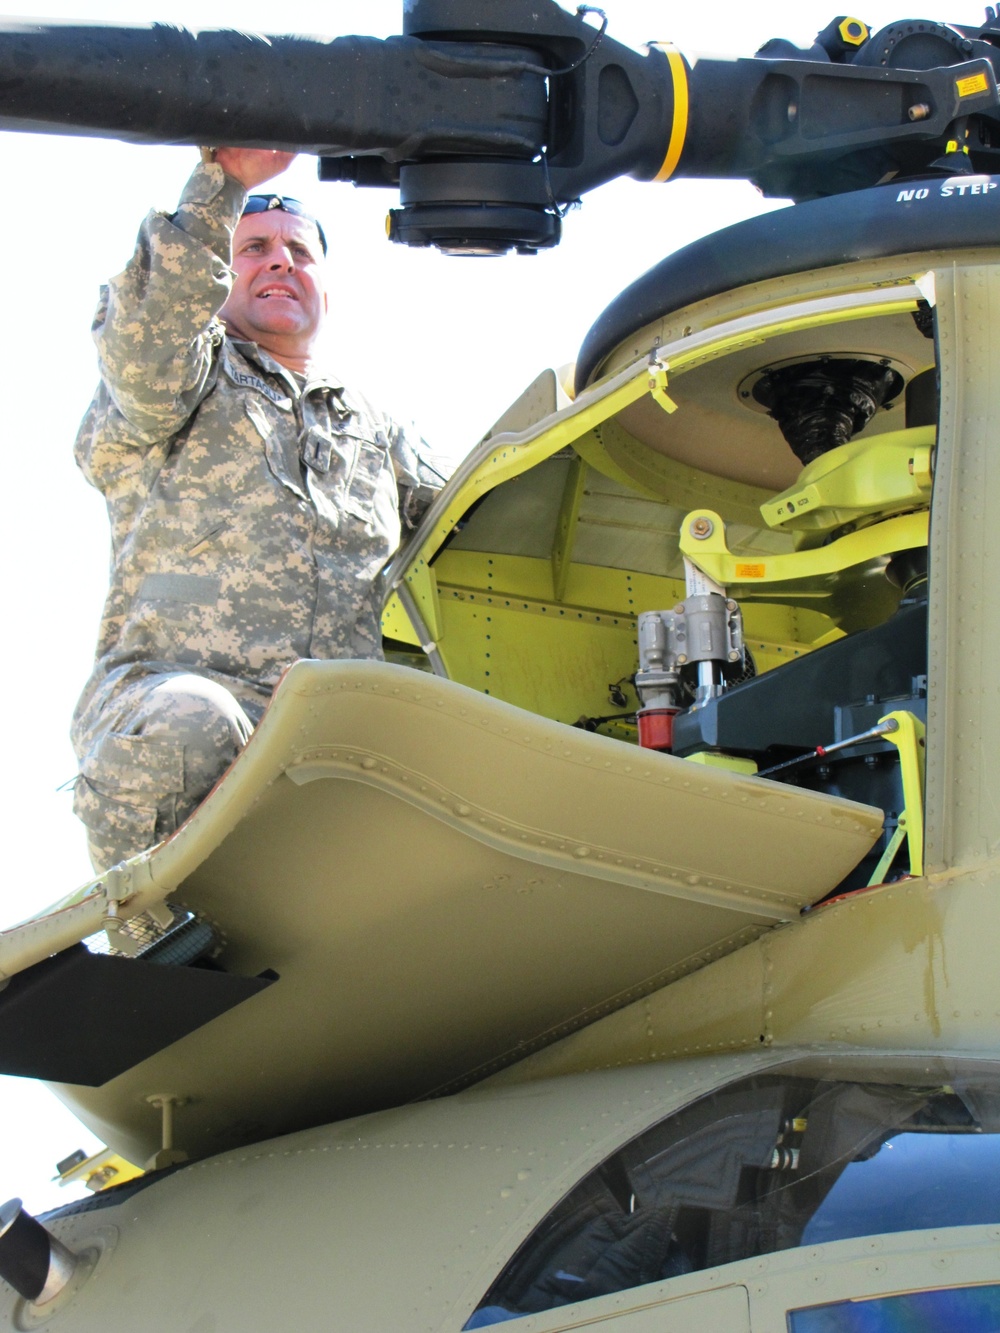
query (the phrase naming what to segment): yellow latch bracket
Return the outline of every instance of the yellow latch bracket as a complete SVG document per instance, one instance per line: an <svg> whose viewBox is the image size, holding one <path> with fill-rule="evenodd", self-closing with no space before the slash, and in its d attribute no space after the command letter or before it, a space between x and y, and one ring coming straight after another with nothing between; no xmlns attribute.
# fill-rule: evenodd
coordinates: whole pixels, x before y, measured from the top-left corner
<svg viewBox="0 0 1000 1333"><path fill-rule="evenodd" d="M677 410L678 404L666 393L667 381L667 368L661 363L655 360L650 362L649 387L649 393L664 411L671 415Z"/></svg>
<svg viewBox="0 0 1000 1333"><path fill-rule="evenodd" d="M903 793L903 809L899 816L898 827L872 877L870 884L882 883L904 838L907 842L910 874L917 876L923 875L925 739L925 726L913 713L900 709L880 718L880 724L890 720L897 722L896 728L885 733L887 739L899 752Z"/></svg>

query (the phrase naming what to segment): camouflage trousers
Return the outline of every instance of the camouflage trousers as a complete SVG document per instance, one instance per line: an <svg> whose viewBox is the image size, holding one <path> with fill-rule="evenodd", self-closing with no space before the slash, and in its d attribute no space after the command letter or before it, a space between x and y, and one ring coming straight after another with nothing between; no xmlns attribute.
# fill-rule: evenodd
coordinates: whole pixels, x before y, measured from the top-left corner
<svg viewBox="0 0 1000 1333"><path fill-rule="evenodd" d="M91 861L98 872L151 846L172 834L203 800L246 743L266 704L266 698L237 696L215 680L187 672L148 675L125 684L90 729L74 793L74 810L86 825Z"/></svg>

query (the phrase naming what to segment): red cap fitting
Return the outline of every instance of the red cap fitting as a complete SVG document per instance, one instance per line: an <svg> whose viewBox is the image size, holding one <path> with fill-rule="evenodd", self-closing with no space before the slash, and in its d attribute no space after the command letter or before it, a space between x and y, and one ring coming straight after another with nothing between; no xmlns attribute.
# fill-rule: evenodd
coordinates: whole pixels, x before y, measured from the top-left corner
<svg viewBox="0 0 1000 1333"><path fill-rule="evenodd" d="M641 747L664 751L672 751L674 718L681 710L677 708L648 708L638 711L637 716L639 743Z"/></svg>

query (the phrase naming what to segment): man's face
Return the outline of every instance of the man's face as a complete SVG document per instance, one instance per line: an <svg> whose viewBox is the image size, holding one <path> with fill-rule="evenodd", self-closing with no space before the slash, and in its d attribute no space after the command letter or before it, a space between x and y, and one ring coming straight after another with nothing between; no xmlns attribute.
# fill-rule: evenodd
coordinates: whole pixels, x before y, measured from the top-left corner
<svg viewBox="0 0 1000 1333"><path fill-rule="evenodd" d="M314 341L327 309L321 247L316 227L307 219L276 208L242 217L235 230L232 266L236 275L234 286L220 315L233 335L255 341L272 351L283 349L307 351Z"/></svg>

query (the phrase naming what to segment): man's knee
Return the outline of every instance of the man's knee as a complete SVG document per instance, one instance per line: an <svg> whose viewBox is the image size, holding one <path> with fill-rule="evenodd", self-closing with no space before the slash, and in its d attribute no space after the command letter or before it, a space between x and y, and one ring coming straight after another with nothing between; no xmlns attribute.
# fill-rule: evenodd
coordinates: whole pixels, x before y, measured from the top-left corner
<svg viewBox="0 0 1000 1333"><path fill-rule="evenodd" d="M92 858L98 869L140 851L169 836L200 803L246 743L255 721L225 687L192 674L152 676L121 694L82 758L74 805L88 829Z"/></svg>
<svg viewBox="0 0 1000 1333"><path fill-rule="evenodd" d="M220 684L193 674L153 678L156 682L135 709L129 733L155 742L165 741L182 752L183 781L181 789L185 795L204 795L233 760L249 739L254 724L238 700Z"/></svg>

